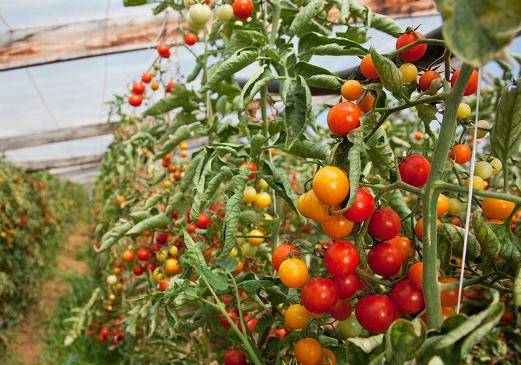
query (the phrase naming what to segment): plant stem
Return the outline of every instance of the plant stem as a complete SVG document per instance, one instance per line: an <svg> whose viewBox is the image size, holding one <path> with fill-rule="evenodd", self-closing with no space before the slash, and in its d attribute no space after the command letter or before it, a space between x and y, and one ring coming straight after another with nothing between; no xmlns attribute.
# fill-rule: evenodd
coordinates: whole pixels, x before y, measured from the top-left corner
<svg viewBox="0 0 521 365"><path fill-rule="evenodd" d="M442 323L442 316L439 284L437 280L438 273L437 258L436 210L439 191L436 187L443 176L445 165L449 151L453 143L454 133L457 126L457 108L462 99L463 94L473 69L471 66L464 64L458 78L453 90L446 96L445 103L445 109L441 127L433 156L431 170L428 181L422 192L424 226L423 233L424 239L423 272L424 294L429 328L439 328Z"/></svg>
<svg viewBox="0 0 521 365"><path fill-rule="evenodd" d="M487 197L499 199L521 204L521 197L515 196L510 194L485 190L476 190L472 193L476 196L483 197ZM449 183L439 181L441 182L436 183L436 189L443 191L443 190L456 192L461 193L468 193L468 188L466 187Z"/></svg>

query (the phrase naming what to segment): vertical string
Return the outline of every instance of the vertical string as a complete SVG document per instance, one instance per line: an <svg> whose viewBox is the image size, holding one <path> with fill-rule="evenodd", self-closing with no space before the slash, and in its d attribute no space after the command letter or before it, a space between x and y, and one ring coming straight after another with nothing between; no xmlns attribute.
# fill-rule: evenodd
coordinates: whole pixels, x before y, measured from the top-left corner
<svg viewBox="0 0 521 365"><path fill-rule="evenodd" d="M470 229L470 222L472 206L474 177L475 175L475 164L477 148L477 138L479 114L481 83L481 68L478 71L478 78L477 95L475 119L473 131L473 143L471 159L469 180L468 199L465 222L465 227L462 258L458 292L458 299L456 309L456 313L460 313L465 268L468 238Z"/></svg>

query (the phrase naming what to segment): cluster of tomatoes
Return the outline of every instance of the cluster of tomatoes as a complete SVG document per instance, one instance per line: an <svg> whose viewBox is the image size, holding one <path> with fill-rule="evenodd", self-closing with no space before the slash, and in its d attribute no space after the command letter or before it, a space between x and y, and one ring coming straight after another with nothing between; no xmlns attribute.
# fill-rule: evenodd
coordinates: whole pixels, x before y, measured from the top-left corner
<svg viewBox="0 0 521 365"><path fill-rule="evenodd" d="M88 326L89 328L85 333L87 337L93 337L97 335L98 342L101 344L105 343L109 345L115 346L121 343L125 340L125 327L122 322L126 319L124 313L117 318L110 320L104 321L103 324L95 322L91 322Z"/></svg>
<svg viewBox="0 0 521 365"><path fill-rule="evenodd" d="M159 60L150 71L145 72L141 76L140 81L133 81L131 89L131 94L128 99L129 104L134 107L139 107L142 103L148 85L152 91L157 91L163 82L158 75L157 71L161 69L161 63ZM160 59L166 59L170 58L171 54L169 46L165 44L159 44L156 49ZM165 93L170 93L174 89L175 85L174 81L170 80L164 86Z"/></svg>
<svg viewBox="0 0 521 365"><path fill-rule="evenodd" d="M197 43L198 39L197 32L198 32L205 27L212 17L211 0L206 0L205 4L197 3L192 0L184 0L184 4L188 11L186 15L185 20L191 31L184 34L184 40L186 45L191 46ZM243 20L250 18L254 10L254 5L252 0L234 0L232 4L223 4L216 6L214 10L217 20L224 22L232 20L234 16L238 19Z"/></svg>
<svg viewBox="0 0 521 365"><path fill-rule="evenodd" d="M166 189L170 189L172 185L171 180L177 181L181 179L186 169L186 165L182 164L179 166L174 165L171 160L172 156L168 154L162 157L162 166L167 169L170 174L169 177L172 180L167 179L163 181L163 187ZM180 149L179 156L182 158L188 158L188 143L182 142L179 147Z"/></svg>

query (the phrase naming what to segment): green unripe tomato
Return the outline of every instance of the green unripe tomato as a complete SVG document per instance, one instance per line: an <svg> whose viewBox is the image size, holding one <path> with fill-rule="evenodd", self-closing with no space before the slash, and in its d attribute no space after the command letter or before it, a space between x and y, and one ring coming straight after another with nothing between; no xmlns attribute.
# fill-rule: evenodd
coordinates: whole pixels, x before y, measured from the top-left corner
<svg viewBox="0 0 521 365"><path fill-rule="evenodd" d="M493 157L487 162L489 162L493 169L493 173L496 174L500 171L502 170L502 162L497 158Z"/></svg>
<svg viewBox="0 0 521 365"><path fill-rule="evenodd" d="M255 256L257 252L257 247L249 244L250 243L246 243L241 246L240 246L242 254L246 257L249 258L251 258Z"/></svg>
<svg viewBox="0 0 521 365"><path fill-rule="evenodd" d="M477 126L478 126L477 137L479 139L485 138L488 133L488 130L490 130L491 126L489 122L485 120L479 120Z"/></svg>
<svg viewBox="0 0 521 365"><path fill-rule="evenodd" d="M457 117L460 119L465 119L469 117L471 113L471 108L468 104L464 103L460 103L457 110Z"/></svg>
<svg viewBox="0 0 521 365"><path fill-rule="evenodd" d="M165 250L161 250L156 253L156 258L158 262L164 262L168 256L168 252Z"/></svg>
<svg viewBox="0 0 521 365"><path fill-rule="evenodd" d="M189 10L188 15L193 23L197 25L202 26L206 24L210 19L212 14L210 9L207 5L203 4L196 4L191 6Z"/></svg>
<svg viewBox="0 0 521 365"><path fill-rule="evenodd" d="M116 275L109 275L106 279L107 284L110 285L115 285L118 281L118 279Z"/></svg>
<svg viewBox="0 0 521 365"><path fill-rule="evenodd" d="M361 326L357 320L353 312L347 319L343 321L339 321L337 328L337 332L344 338L354 337L358 337L362 331L362 327Z"/></svg>
<svg viewBox="0 0 521 365"><path fill-rule="evenodd" d="M400 66L399 70L401 74L401 81L404 83L411 83L415 81L418 74L418 70L416 66L414 64L410 63L405 63Z"/></svg>
<svg viewBox="0 0 521 365"><path fill-rule="evenodd" d="M476 163L475 168L475 174L483 179L488 179L493 173L493 168L490 163L489 163L485 161L480 161Z"/></svg>
<svg viewBox="0 0 521 365"><path fill-rule="evenodd" d="M232 6L228 4L226 4L219 6L216 10L216 14L218 19L222 21L227 21L233 18L233 14L234 15Z"/></svg>
<svg viewBox="0 0 521 365"><path fill-rule="evenodd" d="M455 198L449 198L449 209L448 211L450 215L458 216L459 215L463 212L464 208L464 204L459 200Z"/></svg>

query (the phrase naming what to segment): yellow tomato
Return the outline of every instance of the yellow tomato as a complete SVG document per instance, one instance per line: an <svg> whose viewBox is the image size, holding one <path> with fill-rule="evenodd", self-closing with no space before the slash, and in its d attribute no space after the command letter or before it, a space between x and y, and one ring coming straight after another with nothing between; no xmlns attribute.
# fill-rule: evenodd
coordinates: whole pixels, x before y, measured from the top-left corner
<svg viewBox="0 0 521 365"><path fill-rule="evenodd" d="M257 246L264 242L264 236L263 232L258 229L252 229L248 234L248 236L262 236L260 237L248 237L247 239L248 243L254 246Z"/></svg>
<svg viewBox="0 0 521 365"><path fill-rule="evenodd" d="M265 209L270 206L271 202L271 198L269 194L266 192L259 192L261 193L257 193L255 198L254 205L261 209Z"/></svg>

